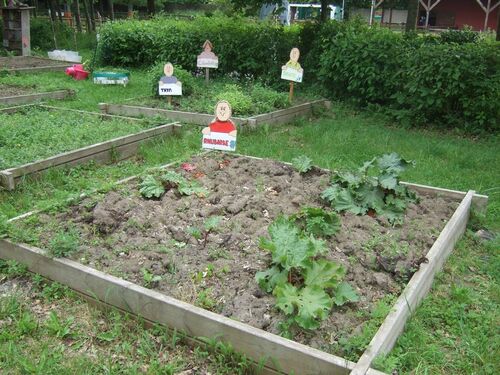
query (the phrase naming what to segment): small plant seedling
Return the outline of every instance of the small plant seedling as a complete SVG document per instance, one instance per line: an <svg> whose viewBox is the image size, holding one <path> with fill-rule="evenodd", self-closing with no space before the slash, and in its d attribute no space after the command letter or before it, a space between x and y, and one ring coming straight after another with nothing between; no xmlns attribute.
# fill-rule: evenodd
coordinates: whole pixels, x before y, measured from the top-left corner
<svg viewBox="0 0 500 375"><path fill-rule="evenodd" d="M199 240L202 238L202 234L199 228L191 226L187 229L187 233L197 240Z"/></svg>
<svg viewBox="0 0 500 375"><path fill-rule="evenodd" d="M300 155L292 160L292 165L300 174L304 174L311 170L312 168L312 160L308 157L304 155Z"/></svg>
<svg viewBox="0 0 500 375"><path fill-rule="evenodd" d="M147 270L146 268L142 268L141 270L143 277L144 285L149 288L150 287L154 284L162 280L162 277L158 275L155 275Z"/></svg>
<svg viewBox="0 0 500 375"><path fill-rule="evenodd" d="M51 335L61 339L66 338L72 335L71 326L74 320L74 317L70 317L65 320L61 320L54 311L51 311L48 320L46 324L47 329Z"/></svg>
<svg viewBox="0 0 500 375"><path fill-rule="evenodd" d="M57 257L66 257L77 251L79 244L79 234L75 228L70 227L65 231L61 231L55 234L51 241L49 243L49 251L52 256Z"/></svg>

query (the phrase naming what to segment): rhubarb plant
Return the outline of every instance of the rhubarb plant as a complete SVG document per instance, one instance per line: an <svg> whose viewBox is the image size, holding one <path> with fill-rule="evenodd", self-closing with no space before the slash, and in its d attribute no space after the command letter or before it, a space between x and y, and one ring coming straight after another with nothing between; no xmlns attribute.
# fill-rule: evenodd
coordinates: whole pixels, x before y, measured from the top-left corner
<svg viewBox="0 0 500 375"><path fill-rule="evenodd" d="M399 175L409 166L413 166L414 162L402 158L396 153L382 155L364 163L357 171L337 172L332 178L330 186L322 193L321 197L331 204L334 209L339 212L347 211L357 215L364 215L364 214L385 216L392 225L401 224L408 204L419 202L416 194L400 183Z"/></svg>
<svg viewBox="0 0 500 375"><path fill-rule="evenodd" d="M304 174L311 170L313 166L312 165L312 160L308 157L304 155L300 155L292 160L292 165L300 174Z"/></svg>
<svg viewBox="0 0 500 375"><path fill-rule="evenodd" d="M342 281L346 271L343 266L324 257L328 250L325 240L316 239L313 234L308 233L295 224L295 219L281 216L269 226L268 231L270 239L260 238L260 247L271 253L272 263L269 269L257 273L255 278L260 287L267 292L272 292L276 298L276 306L301 327L307 329L315 329L319 327L321 321L328 317L330 311L334 305L341 305L349 301L357 301L358 297L350 285Z"/></svg>
<svg viewBox="0 0 500 375"><path fill-rule="evenodd" d="M208 195L208 191L196 181L189 180L180 174L174 171L169 171L162 175L159 179L151 175L147 175L140 184L140 192L143 197L150 199L155 198L160 199L165 193L165 192L171 189L176 189L180 195L184 195L188 196L194 194L200 197L204 197Z"/></svg>

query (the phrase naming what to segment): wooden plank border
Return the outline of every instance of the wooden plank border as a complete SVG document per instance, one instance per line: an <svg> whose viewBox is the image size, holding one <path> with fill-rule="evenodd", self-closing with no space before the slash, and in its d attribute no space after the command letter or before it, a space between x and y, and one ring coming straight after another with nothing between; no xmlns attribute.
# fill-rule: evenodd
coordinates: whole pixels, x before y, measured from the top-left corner
<svg viewBox="0 0 500 375"><path fill-rule="evenodd" d="M142 131L137 133L120 137L107 141L88 146L75 150L63 153L43 160L30 163L0 171L0 185L9 190L13 190L25 176L40 173L48 169L62 165L67 166L71 166L84 163L92 160L103 163L123 160L136 154L140 144L153 138L163 136L174 133L181 125L177 123L171 123Z"/></svg>
<svg viewBox="0 0 500 375"><path fill-rule="evenodd" d="M135 117L131 117L116 115L109 114L98 112L94 112L69 108L60 107L52 106L41 104L39 104L38 107L53 110L72 112L74 113L88 115L93 115L101 117L101 118L120 119L128 121L139 121L139 122L143 121L143 119Z"/></svg>
<svg viewBox="0 0 500 375"><path fill-rule="evenodd" d="M391 311L386 318L353 369L350 375L365 375L376 357L380 354L387 354L393 347L397 339L403 331L407 321L430 290L436 273L440 270L453 249L456 243L464 232L469 218L474 191L469 191L463 199L461 203L427 254L428 263L422 263L418 271L414 274L394 305Z"/></svg>
<svg viewBox="0 0 500 375"><path fill-rule="evenodd" d="M13 106L25 104L32 103L39 101L50 99L65 99L74 96L75 92L72 90L60 90L56 91L38 93L21 95L5 97L0 97L0 105L6 105Z"/></svg>
<svg viewBox="0 0 500 375"><path fill-rule="evenodd" d="M305 375L345 375L354 367L354 363L250 326L167 296L163 294L104 273L67 259L49 258L44 250L21 244L15 244L7 240L0 240L0 258L17 261L26 265L30 271L61 283L92 299L100 301L146 319L184 332L191 337L217 337L220 341L229 342L238 351L245 354L257 362L264 358L267 369L264 373L284 372ZM369 375L383 375L378 371L370 370Z"/></svg>
<svg viewBox="0 0 500 375"><path fill-rule="evenodd" d="M200 113L179 111L161 109L137 106L103 103L99 103L99 107L102 113L109 114L127 116L139 116L154 117L158 116L164 118L175 121L180 121L196 125L206 126L214 120L214 115ZM247 123L247 118L232 117L233 121L238 125L243 125Z"/></svg>
<svg viewBox="0 0 500 375"><path fill-rule="evenodd" d="M150 117L159 116L196 125L206 126L215 119L213 115L200 113L169 110L139 106L118 104L100 103L99 106L101 112L108 114L131 116L146 116ZM246 118L234 117L232 118L235 123L240 126L253 128L265 124L279 124L287 122L297 117L301 117L306 116L312 113L314 107L319 106L329 107L331 103L324 99L302 104L288 108L260 115Z"/></svg>

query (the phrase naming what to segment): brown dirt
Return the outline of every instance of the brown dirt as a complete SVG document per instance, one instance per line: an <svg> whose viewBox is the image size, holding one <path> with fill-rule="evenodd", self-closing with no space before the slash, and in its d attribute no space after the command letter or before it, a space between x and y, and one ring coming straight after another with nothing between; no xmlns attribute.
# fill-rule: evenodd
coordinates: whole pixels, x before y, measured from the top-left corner
<svg viewBox="0 0 500 375"><path fill-rule="evenodd" d="M22 95L28 94L33 92L35 88L35 86L24 86L16 85L0 84L0 98Z"/></svg>
<svg viewBox="0 0 500 375"><path fill-rule="evenodd" d="M270 255L258 247L259 236L266 236L268 226L279 214L294 214L303 206L323 206L319 196L328 183L330 174L316 169L302 177L285 163L217 154L194 157L191 161L197 168L191 172L176 168L187 177L197 176L210 193L206 199L193 196L179 197L172 189L159 200L145 200L138 194L137 181L118 191L110 192L98 200L87 199L57 217L55 226L75 226L80 233L82 244L74 258L90 266L144 285L142 268L163 279L152 286L156 289L176 298L208 308L221 314L273 333L279 333L278 323L284 320L284 315L274 308L274 297L262 291L254 280L256 272L266 269L270 262ZM331 352L339 338L358 334L378 301L390 295L398 295L411 275L416 270L447 221L458 206L458 202L440 197L421 196L421 203L408 207L403 226L393 228L384 218L346 214L341 216L342 226L338 234L328 241L330 251L327 257L344 265L347 270L346 279L360 295L360 301L334 310L315 332L294 331L294 340ZM219 231L208 235L207 242L197 240L186 231L190 227L203 228L204 220L213 215L224 216ZM41 216L42 223L54 222L54 217ZM41 242L47 244L52 235L46 231Z"/></svg>
<svg viewBox="0 0 500 375"><path fill-rule="evenodd" d="M73 63L67 63L60 61L55 60L45 59L34 57L0 57L0 70L5 69L9 70L15 68L30 68L48 66L58 66L67 64L69 66Z"/></svg>

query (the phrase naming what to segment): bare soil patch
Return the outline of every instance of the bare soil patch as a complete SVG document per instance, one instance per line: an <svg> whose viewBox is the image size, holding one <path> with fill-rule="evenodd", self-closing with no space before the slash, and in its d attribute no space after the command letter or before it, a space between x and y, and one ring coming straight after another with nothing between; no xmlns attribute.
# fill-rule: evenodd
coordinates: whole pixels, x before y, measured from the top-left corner
<svg viewBox="0 0 500 375"><path fill-rule="evenodd" d="M286 318L274 306L274 297L261 290L254 279L256 272L266 269L270 263L270 254L259 248L259 237L266 236L269 224L281 214L292 215L304 206L325 207L320 195L329 182L331 172L315 169L302 176L289 165L274 160L261 160L222 154L195 156L189 162L197 168L188 172L177 166L176 171L191 179L197 179L209 192L208 197L180 196L172 189L159 200L145 200L138 192L138 181L96 198L87 198L64 213L39 216L39 246L48 247L55 232L70 228L81 235L80 245L73 259L136 283L149 286L168 295L203 307L273 333L280 334L280 323ZM384 217L356 216L348 213L341 216L341 228L338 234L328 240L329 251L328 258L344 265L347 270L346 279L360 295L360 301L333 310L318 330L311 332L297 329L292 332L294 340L335 354L338 340L358 334L370 317L370 313L381 299L399 294L411 276L425 260L425 255L460 202L447 198L421 195L420 203L408 206L403 226L392 227ZM223 216L218 232L210 233L206 240L194 238L189 232L190 227L202 228L207 218L215 215ZM144 272L161 277L160 281L147 283Z"/></svg>
<svg viewBox="0 0 500 375"><path fill-rule="evenodd" d="M5 69L28 68L32 68L48 66L59 66L67 64L69 66L72 64L59 61L34 57L26 56L24 57L0 57L0 70Z"/></svg>

